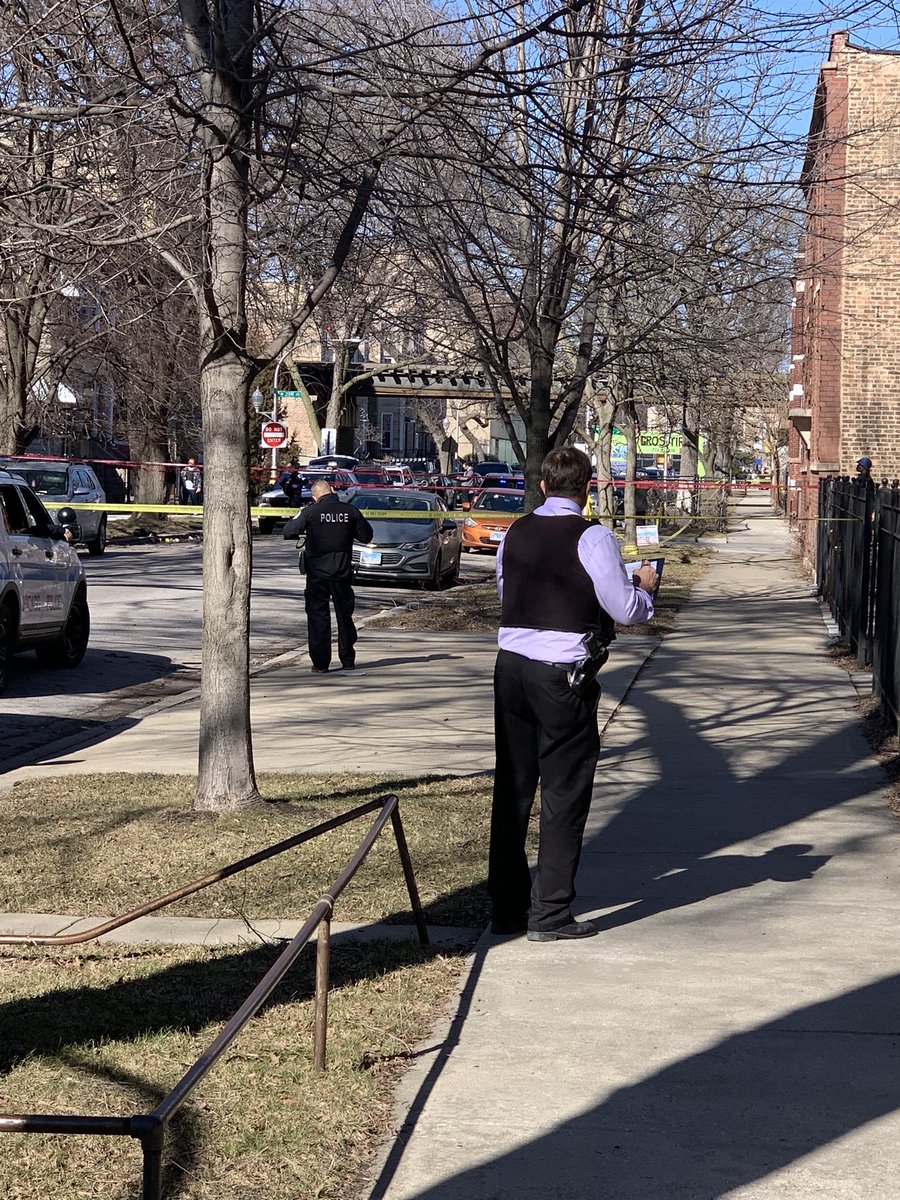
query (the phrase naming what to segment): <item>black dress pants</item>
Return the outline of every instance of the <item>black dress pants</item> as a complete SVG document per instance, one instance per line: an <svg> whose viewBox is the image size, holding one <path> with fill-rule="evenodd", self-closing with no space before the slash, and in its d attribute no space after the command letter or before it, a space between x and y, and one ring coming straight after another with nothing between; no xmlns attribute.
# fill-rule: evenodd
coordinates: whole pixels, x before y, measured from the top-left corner
<svg viewBox="0 0 900 1200"><path fill-rule="evenodd" d="M314 668L325 669L329 667L332 653L330 607L333 602L337 626L339 659L347 667L355 662L355 645L358 635L353 619L355 600L351 578L328 578L308 569L305 592L305 607L307 618L309 654Z"/></svg>
<svg viewBox="0 0 900 1200"><path fill-rule="evenodd" d="M599 752L599 736L596 713L601 687L593 680L584 700L570 689L565 671L501 649L496 663L494 679L496 758L492 814L488 884L495 920L514 923L528 915L528 929L550 931L573 921L574 886ZM538 782L542 785L538 861L532 885L525 846L528 823Z"/></svg>

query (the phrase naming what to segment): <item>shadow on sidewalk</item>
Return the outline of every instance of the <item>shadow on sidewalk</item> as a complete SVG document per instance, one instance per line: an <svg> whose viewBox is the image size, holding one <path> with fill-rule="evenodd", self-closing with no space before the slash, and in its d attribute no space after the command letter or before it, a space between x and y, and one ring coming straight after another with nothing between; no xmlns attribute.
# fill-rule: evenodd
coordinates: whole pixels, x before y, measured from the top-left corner
<svg viewBox="0 0 900 1200"><path fill-rule="evenodd" d="M667 683L664 669L631 697L630 703L641 713L648 734L602 759L597 808L585 841L580 901L599 909L632 902L630 907L601 919L606 929L768 880L797 881L811 878L828 860L828 856L806 854L816 848L810 843L771 848L762 856L744 854L717 855L727 847L764 836L866 794L883 784L883 775L860 734L835 737L833 730L800 747L789 735L793 715L786 697L777 692L764 698L748 687L747 704L735 703L716 724L691 715L661 694ZM655 780L617 809L608 800L615 776L646 755L653 758ZM748 775L737 774L727 752L743 736L758 739L766 765ZM782 722L765 739L758 736L759 723Z"/></svg>
<svg viewBox="0 0 900 1200"><path fill-rule="evenodd" d="M790 1013L750 1031L729 1037L632 1085L613 1092L605 1102L518 1149L415 1194L418 1200L471 1200L476 1196L497 1200L544 1200L559 1196L600 1200L645 1200L649 1197L684 1197L693 1200L716 1200L775 1172L900 1107L900 1040L896 1035L896 1014L900 1005L900 976L893 975L864 987ZM815 1168L811 1168L796 1194L816 1195ZM371 1200L384 1196L393 1162L383 1172ZM598 1077L603 1078L604 1063L597 1062ZM779 1186L787 1196L790 1189L783 1179ZM850 1179L853 1161L845 1156Z"/></svg>
<svg viewBox="0 0 900 1200"><path fill-rule="evenodd" d="M810 879L817 870L830 860L828 855L811 856L806 853L813 848L810 844L777 846L761 855L718 855L700 860L684 869L648 882L642 899L626 907L595 919L595 923L603 930L615 928L678 908L694 904L766 881L793 882Z"/></svg>

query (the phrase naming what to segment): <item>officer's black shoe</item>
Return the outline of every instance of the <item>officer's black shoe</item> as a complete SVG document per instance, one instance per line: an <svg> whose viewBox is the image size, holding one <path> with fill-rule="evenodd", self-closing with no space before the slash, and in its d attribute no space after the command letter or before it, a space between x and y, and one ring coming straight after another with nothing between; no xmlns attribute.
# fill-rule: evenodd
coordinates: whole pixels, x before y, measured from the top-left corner
<svg viewBox="0 0 900 1200"><path fill-rule="evenodd" d="M576 940L595 936L601 931L592 921L574 921L557 929L548 931L538 930L528 930L527 939L533 942L552 942L558 940Z"/></svg>
<svg viewBox="0 0 900 1200"><path fill-rule="evenodd" d="M316 674L323 674L329 672L329 668L327 667L322 668L314 666L311 669L311 673Z"/></svg>
<svg viewBox="0 0 900 1200"><path fill-rule="evenodd" d="M356 667L355 661L350 661L348 662L342 662L341 669L344 670L354 670Z"/></svg>

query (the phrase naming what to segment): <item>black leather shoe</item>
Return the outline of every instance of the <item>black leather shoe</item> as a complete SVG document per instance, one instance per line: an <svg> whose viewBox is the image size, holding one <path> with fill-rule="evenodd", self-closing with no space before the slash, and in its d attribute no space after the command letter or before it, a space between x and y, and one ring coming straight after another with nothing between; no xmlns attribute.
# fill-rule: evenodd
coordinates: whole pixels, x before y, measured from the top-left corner
<svg viewBox="0 0 900 1200"><path fill-rule="evenodd" d="M329 667L322 668L314 666L311 669L311 673L316 674L320 674L329 673Z"/></svg>
<svg viewBox="0 0 900 1200"><path fill-rule="evenodd" d="M557 929L548 931L538 930L528 930L527 939L533 942L551 942L559 940L576 940L594 936L600 932L599 928L591 921L574 921Z"/></svg>
<svg viewBox="0 0 900 1200"><path fill-rule="evenodd" d="M491 933L500 936L510 936L519 935L526 932L527 928L527 916L523 915L521 918L507 919L493 919L490 928Z"/></svg>
<svg viewBox="0 0 900 1200"><path fill-rule="evenodd" d="M342 670L355 670L356 666L355 661L351 661L349 662L342 662L341 667Z"/></svg>

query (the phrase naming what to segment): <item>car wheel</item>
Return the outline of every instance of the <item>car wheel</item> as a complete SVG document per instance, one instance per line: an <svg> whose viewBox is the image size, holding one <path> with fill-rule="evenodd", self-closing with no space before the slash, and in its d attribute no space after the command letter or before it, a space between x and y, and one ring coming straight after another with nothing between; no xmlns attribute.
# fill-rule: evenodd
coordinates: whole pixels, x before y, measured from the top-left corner
<svg viewBox="0 0 900 1200"><path fill-rule="evenodd" d="M82 590L77 593L72 602L66 622L61 635L53 641L37 647L36 652L38 660L43 667L70 669L77 667L84 657L88 643L90 631L90 617L86 593Z"/></svg>
<svg viewBox="0 0 900 1200"><path fill-rule="evenodd" d="M260 518L259 521L259 530L260 534L268 535L273 533L276 521L272 519Z"/></svg>
<svg viewBox="0 0 900 1200"><path fill-rule="evenodd" d="M442 581L442 575L441 558L439 554L435 559L435 563L430 577L426 583L426 587L430 590L437 591L441 589Z"/></svg>
<svg viewBox="0 0 900 1200"><path fill-rule="evenodd" d="M458 584L460 579L461 561L461 550L457 555L451 571L446 581L447 586L454 586Z"/></svg>
<svg viewBox="0 0 900 1200"><path fill-rule="evenodd" d="M88 543L88 551L90 556L101 556L105 551L107 544L107 519L105 515L101 519L95 538Z"/></svg>
<svg viewBox="0 0 900 1200"><path fill-rule="evenodd" d="M8 680L15 641L16 620L14 612L10 604L6 603L0 609L0 694L5 690Z"/></svg>

